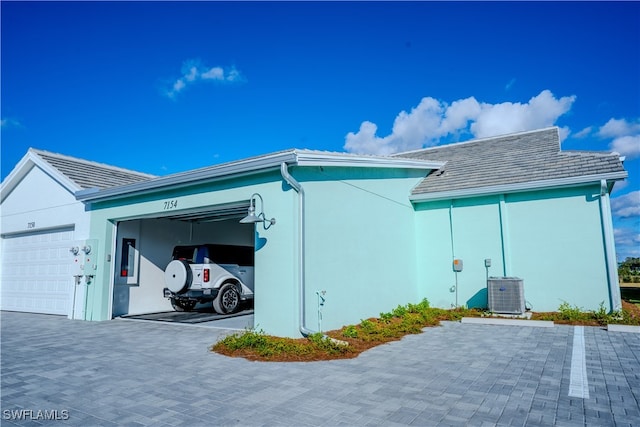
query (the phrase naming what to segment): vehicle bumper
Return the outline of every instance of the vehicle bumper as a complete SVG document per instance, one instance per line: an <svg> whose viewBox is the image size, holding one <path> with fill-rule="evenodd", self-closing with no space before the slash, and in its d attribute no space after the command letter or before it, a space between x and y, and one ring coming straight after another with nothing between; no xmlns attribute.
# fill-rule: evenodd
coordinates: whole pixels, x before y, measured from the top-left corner
<svg viewBox="0 0 640 427"><path fill-rule="evenodd" d="M163 288L163 293L165 298L173 298L179 300L188 300L203 301L212 300L216 298L218 293L218 289L214 289L208 288L196 290L189 290L183 293L176 294L167 288Z"/></svg>

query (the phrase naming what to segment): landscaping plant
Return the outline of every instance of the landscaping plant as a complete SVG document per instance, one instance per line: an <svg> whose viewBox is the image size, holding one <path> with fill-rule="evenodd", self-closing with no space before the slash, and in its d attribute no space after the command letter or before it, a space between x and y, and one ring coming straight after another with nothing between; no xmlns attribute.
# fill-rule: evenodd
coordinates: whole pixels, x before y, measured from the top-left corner
<svg viewBox="0 0 640 427"><path fill-rule="evenodd" d="M359 324L346 326L339 330L326 332L326 335L320 333L312 334L305 338L296 339L268 336L262 330L256 331L248 330L242 333L227 336L212 347L212 351L229 356L242 357L252 360L275 361L309 361L351 358L370 348L387 342L401 339L404 335L420 333L423 328L438 325L441 320L458 320L466 316L479 316L481 312L461 308L450 310L431 308L425 298L421 303L397 307L388 313L381 313L379 318L363 319Z"/></svg>
<svg viewBox="0 0 640 427"><path fill-rule="evenodd" d="M465 317L480 317L488 314L474 309L459 308L448 310L430 307L428 302L425 298L421 303L399 306L387 313L381 313L379 318L362 319L359 324L346 326L338 330L330 331L325 334L317 333L298 339L276 337L267 335L262 330L258 331L248 330L242 333L227 336L212 347L212 351L229 356L264 361L312 361L354 358L367 349L392 341L401 339L404 335L421 333L425 327L437 326L443 320L455 321ZM640 325L640 306L623 301L623 308L620 312L608 313L602 302L596 311L587 311L563 301L557 312L537 313L532 314L532 320L550 320L557 323L592 326L602 326L612 323L632 325Z"/></svg>

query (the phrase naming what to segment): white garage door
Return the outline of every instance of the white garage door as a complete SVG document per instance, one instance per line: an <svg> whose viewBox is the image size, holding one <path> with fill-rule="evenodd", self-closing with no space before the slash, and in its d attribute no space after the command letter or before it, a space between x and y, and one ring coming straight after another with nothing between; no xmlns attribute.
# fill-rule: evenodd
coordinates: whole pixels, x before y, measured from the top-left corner
<svg viewBox="0 0 640 427"><path fill-rule="evenodd" d="M0 288L1 292L0 306L4 310L67 315L70 311L73 286L73 280L70 268L72 259L69 250L72 245L74 233L73 229L67 228L13 236L2 236L2 267Z"/></svg>

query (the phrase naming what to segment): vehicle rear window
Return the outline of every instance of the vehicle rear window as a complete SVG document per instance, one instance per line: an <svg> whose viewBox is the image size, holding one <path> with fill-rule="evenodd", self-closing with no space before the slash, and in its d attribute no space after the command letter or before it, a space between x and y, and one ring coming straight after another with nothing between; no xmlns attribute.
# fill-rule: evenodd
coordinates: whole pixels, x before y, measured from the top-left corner
<svg viewBox="0 0 640 427"><path fill-rule="evenodd" d="M220 244L208 244L206 245L184 246L178 246L174 248L173 255L173 259L185 260L190 263L205 263L207 258L213 263L222 264L236 264L246 266L254 266L254 248L249 246L222 245Z"/></svg>

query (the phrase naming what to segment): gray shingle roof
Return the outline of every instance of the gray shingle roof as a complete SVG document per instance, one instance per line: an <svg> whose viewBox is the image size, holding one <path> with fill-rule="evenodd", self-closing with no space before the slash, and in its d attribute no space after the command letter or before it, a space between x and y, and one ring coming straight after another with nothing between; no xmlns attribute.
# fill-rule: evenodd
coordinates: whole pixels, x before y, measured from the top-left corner
<svg viewBox="0 0 640 427"><path fill-rule="evenodd" d="M559 131L555 127L541 130L470 141L397 154L398 157L439 161L447 161L443 167L431 173L413 189L412 195L436 193L522 183L615 173L627 176L618 153L560 151Z"/></svg>
<svg viewBox="0 0 640 427"><path fill-rule="evenodd" d="M82 189L95 188L101 189L135 183L149 180L155 177L155 176L99 163L36 149L30 149L30 151L52 166Z"/></svg>

